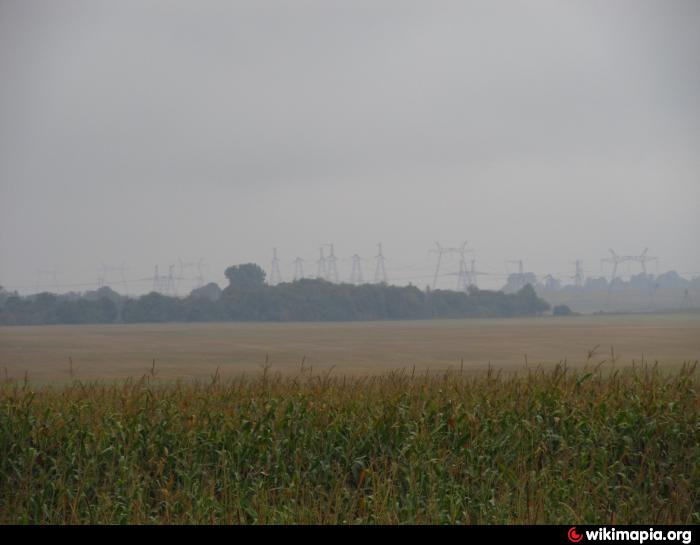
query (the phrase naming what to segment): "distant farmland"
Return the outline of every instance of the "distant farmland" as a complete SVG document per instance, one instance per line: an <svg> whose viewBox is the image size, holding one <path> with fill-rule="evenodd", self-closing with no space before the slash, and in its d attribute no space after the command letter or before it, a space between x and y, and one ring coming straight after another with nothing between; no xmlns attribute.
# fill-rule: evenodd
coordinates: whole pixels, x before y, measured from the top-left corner
<svg viewBox="0 0 700 545"><path fill-rule="evenodd" d="M585 364L591 349L598 347L592 357L595 362L606 361L610 367L612 346L617 366L629 366L634 361L658 362L663 367L677 368L685 361L700 360L700 315L696 314L643 315L483 320L443 320L391 322L313 323L224 323L133 325L0 327L0 377L45 382L137 377L154 372L159 379L208 379L218 371L221 376L259 373L266 361L273 372L295 374L302 366L319 371L350 375L373 374L404 368L420 372L462 368L466 371L477 371L489 368L512 370L540 364L551 366L564 359L572 366Z"/></svg>

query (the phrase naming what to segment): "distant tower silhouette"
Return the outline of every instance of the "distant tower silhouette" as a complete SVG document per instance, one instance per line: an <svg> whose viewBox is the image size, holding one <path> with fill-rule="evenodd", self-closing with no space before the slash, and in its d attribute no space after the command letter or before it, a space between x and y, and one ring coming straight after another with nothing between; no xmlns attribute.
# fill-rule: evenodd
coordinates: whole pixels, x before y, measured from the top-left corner
<svg viewBox="0 0 700 545"><path fill-rule="evenodd" d="M651 296L653 287L650 276L648 275L646 265L648 262L655 261L658 269L658 258L647 256L648 248L645 248L641 255L618 255L614 250L609 249L611 257L601 259L601 271L604 263L612 263L612 269L610 281L608 286L607 303L609 306L611 298L611 294L614 282L617 277L618 268L620 264L627 264L629 269L629 263L639 263L643 274L647 281L649 286L650 296Z"/></svg>
<svg viewBox="0 0 700 545"><path fill-rule="evenodd" d="M352 268L350 278L350 283L352 284L359 285L363 283L363 275L361 265L361 257L357 254L352 255Z"/></svg>
<svg viewBox="0 0 700 545"><path fill-rule="evenodd" d="M298 257L293 261L294 267L294 276L293 278L295 282L304 278L303 261L302 257Z"/></svg>
<svg viewBox="0 0 700 545"><path fill-rule="evenodd" d="M375 257L375 263L376 261L374 280L375 283L388 283L388 279L385 266L385 257L383 253L382 243L381 242L377 244L378 249L378 253Z"/></svg>
<svg viewBox="0 0 700 545"><path fill-rule="evenodd" d="M329 256L325 259L326 265L326 280L337 283L339 280L337 265L337 259L334 253L334 245L331 243L325 245L328 246L330 250Z"/></svg>
<svg viewBox="0 0 700 545"><path fill-rule="evenodd" d="M176 278L174 272L175 265L170 265L168 275L163 275L159 274L159 266L155 264L154 275L151 279L153 281L152 290L153 291L164 295L173 296L177 295L176 285L175 287Z"/></svg>
<svg viewBox="0 0 700 545"><path fill-rule="evenodd" d="M437 249L433 250L429 250L429 252L438 254L436 266L433 278L432 290L436 288L438 278L440 274L443 256L452 254L456 254L460 256L459 269L457 273L448 273L452 275L456 274L457 278L457 289L466 291L469 285L470 278L470 274L467 268L466 263L465 255L468 251L466 247L468 241L464 241L460 247L443 247L440 243L436 242L435 243Z"/></svg>
<svg viewBox="0 0 700 545"><path fill-rule="evenodd" d="M279 267L279 260L277 254L277 248L273 248L273 257L271 263L271 270L269 280L269 285L276 285L282 282L281 274Z"/></svg>
<svg viewBox="0 0 700 545"><path fill-rule="evenodd" d="M644 275L647 276L647 269L646 264L652 261L656 261L658 267L658 258L647 256L648 248L645 248L641 255L619 255L612 249L609 250L611 257L601 259L601 269L604 262L605 263L612 263L612 269L610 283L614 281L617 276L618 266L624 263L639 263L640 266Z"/></svg>
<svg viewBox="0 0 700 545"><path fill-rule="evenodd" d="M155 264L154 271L154 275L152 278L153 283L152 287L152 291L158 293L164 294L168 291L168 277L164 275L159 275L159 266Z"/></svg>
<svg viewBox="0 0 700 545"><path fill-rule="evenodd" d="M475 266L476 259L472 257L470 264L469 278L468 287L478 288L477 275L482 273L477 272Z"/></svg>
<svg viewBox="0 0 700 545"><path fill-rule="evenodd" d="M471 266L471 270L467 267L466 256L467 251L466 246L467 242L465 241L462 246L457 250L460 257L459 269L457 275L457 290L467 292L470 286L475 281L474 270L474 260L472 260Z"/></svg>

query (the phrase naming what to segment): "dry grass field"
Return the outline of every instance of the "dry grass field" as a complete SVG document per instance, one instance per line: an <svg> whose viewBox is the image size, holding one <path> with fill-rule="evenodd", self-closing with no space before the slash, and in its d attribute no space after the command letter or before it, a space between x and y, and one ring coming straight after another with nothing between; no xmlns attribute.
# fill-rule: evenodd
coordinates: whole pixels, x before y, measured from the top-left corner
<svg viewBox="0 0 700 545"><path fill-rule="evenodd" d="M82 380L104 380L138 377L151 372L154 358L156 376L160 379L208 379L218 371L223 378L259 372L267 360L272 371L286 374L297 373L303 362L307 370L351 375L374 374L404 368L420 372L462 368L466 371L494 368L506 370L521 369L526 364L551 366L565 359L572 367L585 363L592 348L598 346L594 362L609 360L612 346L618 366L631 365L633 361L659 362L662 367L677 368L685 361L700 360L700 314L592 316L495 320L450 320L387 322L317 323L245 323L0 327L0 372L3 378L22 379L26 376L33 383L68 382L72 377Z"/></svg>

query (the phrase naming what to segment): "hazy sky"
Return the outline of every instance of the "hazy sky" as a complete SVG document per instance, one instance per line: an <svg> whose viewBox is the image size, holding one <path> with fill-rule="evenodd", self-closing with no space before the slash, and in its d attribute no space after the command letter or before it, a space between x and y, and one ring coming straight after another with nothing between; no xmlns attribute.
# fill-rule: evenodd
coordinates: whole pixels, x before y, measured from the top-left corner
<svg viewBox="0 0 700 545"><path fill-rule="evenodd" d="M95 284L99 266L125 264L130 280L152 276L154 266L205 258L209 278L221 282L225 266L252 260L268 268L273 245L279 248L283 276L290 278L295 256L307 258L306 273L314 274L319 243L334 242L343 277L350 273L349 256L356 253L371 259L382 240L391 281L428 283L434 257L426 251L437 241L453 247L468 239L481 271L504 275L507 260L524 259L526 269L540 273L573 274L573 260L582 258L587 272L597 275L609 247L626 254L640 253L645 246L660 259L660 269L700 274L700 3L696 1L421 1L136 1L0 0L0 284L32 292L40 269L56 269L60 284ZM501 285L500 276L483 276L481 285ZM130 284L132 292L148 290L148 281ZM371 276L372 261L365 262L365 277Z"/></svg>

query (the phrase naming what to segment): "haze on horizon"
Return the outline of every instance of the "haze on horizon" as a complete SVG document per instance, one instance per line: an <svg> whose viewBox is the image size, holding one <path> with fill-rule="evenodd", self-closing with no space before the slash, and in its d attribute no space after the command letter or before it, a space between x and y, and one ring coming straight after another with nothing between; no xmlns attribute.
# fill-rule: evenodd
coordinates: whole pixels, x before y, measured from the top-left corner
<svg viewBox="0 0 700 545"><path fill-rule="evenodd" d="M100 265L125 265L130 279L145 278L179 260L205 260L207 279L222 283L226 266L252 261L268 269L273 246L279 249L283 275L290 280L294 257L306 258L306 273L313 276L320 243L334 242L338 257L365 256L365 276L370 278L377 242L383 241L390 281L426 285L432 272L434 240L453 247L468 239L488 287L502 286L508 260L522 259L528 271L573 275L573 261L582 258L589 275L599 276L600 259L612 248L623 254L640 254L645 247L660 260L659 271L674 269L687 276L700 275L700 3L695 1L471 1L193 1L171 0L70 1L0 0L0 285L31 293L38 270L56 269L60 284L94 286ZM147 291L147 284L132 284L134 291Z"/></svg>

